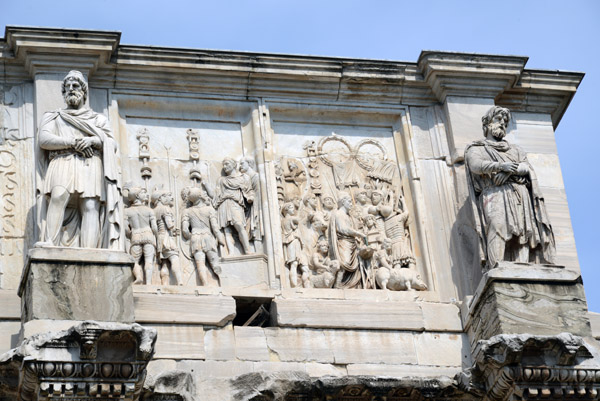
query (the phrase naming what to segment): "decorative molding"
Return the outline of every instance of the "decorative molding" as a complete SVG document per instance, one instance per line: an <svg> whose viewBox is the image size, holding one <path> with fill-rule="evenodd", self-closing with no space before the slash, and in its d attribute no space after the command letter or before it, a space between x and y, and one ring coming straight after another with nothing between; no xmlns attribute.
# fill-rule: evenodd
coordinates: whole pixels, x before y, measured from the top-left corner
<svg viewBox="0 0 600 401"><path fill-rule="evenodd" d="M429 106L443 101L449 95L496 98L497 103L516 111L549 112L556 127L583 76L582 73L556 71L524 70L528 57L432 51L422 51L417 63L394 61L206 50L120 45L120 32L7 26L4 41L0 43L0 58L10 62L10 77L15 79L19 76L15 62L20 62L31 75L44 72L63 72L68 69L77 68L90 75L90 83L93 87L144 90L168 90L232 96L261 97L275 99L295 98L312 99L329 102L397 104L416 106ZM177 74L177 80L172 79L173 73Z"/></svg>
<svg viewBox="0 0 600 401"><path fill-rule="evenodd" d="M156 339L156 330L133 324L112 323L85 321L67 330L36 335L25 340L19 347L4 355L3 369L10 365L19 366L19 379L18 392L21 399L26 401L50 398L85 400L115 398L130 401L139 399L146 374L145 370L147 364L153 356Z"/></svg>
<svg viewBox="0 0 600 401"><path fill-rule="evenodd" d="M528 58L521 56L505 56L433 51L422 51L419 57L418 64L425 80L431 88L440 102L444 102L447 96L486 97L494 98L514 85L520 77Z"/></svg>

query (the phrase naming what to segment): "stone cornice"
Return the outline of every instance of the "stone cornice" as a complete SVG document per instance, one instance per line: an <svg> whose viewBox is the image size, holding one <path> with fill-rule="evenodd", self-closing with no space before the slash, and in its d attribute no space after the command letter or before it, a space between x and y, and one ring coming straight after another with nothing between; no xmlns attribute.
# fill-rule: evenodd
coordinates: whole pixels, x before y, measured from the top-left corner
<svg viewBox="0 0 600 401"><path fill-rule="evenodd" d="M97 87L131 89L179 91L249 97L288 98L365 103L398 104L417 106L427 106L444 102L447 96L487 97L516 111L550 113L556 127L583 77L582 73L555 71L526 70L527 57L432 51L423 51L416 63L408 62L210 50L203 50L121 45L119 32L66 29L8 27L0 45L0 58L5 60L5 70L11 69L11 76L18 77L15 69L20 63L31 76L45 72L64 72L69 69L78 68L90 73L90 84Z"/></svg>
<svg viewBox="0 0 600 401"><path fill-rule="evenodd" d="M528 58L520 56L505 56L434 51L422 51L418 61L418 65L426 81L441 103L448 96L488 97L494 98L515 84L518 80L523 70Z"/></svg>
<svg viewBox="0 0 600 401"><path fill-rule="evenodd" d="M63 72L67 69L79 69L88 74L94 71L101 65L108 64L119 43L121 32L99 31L72 29L57 29L30 27L17 27L7 26L5 32L5 41L8 51L3 52L4 56L8 55L24 64L25 68L32 76L41 73Z"/></svg>

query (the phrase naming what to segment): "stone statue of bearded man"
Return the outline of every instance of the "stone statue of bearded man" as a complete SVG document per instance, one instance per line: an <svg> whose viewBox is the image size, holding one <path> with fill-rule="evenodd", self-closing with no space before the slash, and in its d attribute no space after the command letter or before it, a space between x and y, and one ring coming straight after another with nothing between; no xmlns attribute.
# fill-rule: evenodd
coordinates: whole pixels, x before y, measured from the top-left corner
<svg viewBox="0 0 600 401"><path fill-rule="evenodd" d="M542 193L538 187L535 174L523 150L505 140L507 126L510 118L509 110L495 105L482 118L485 139L473 142L465 149L465 161L471 201L480 238L481 253L489 268L494 268L499 261L511 261L541 263L553 263L555 250L554 236L547 214Z"/></svg>
<svg viewBox="0 0 600 401"><path fill-rule="evenodd" d="M42 119L37 137L39 149L37 160L38 188L38 208L41 238L35 246L66 246L75 247L120 249L120 214L121 189L117 147L106 118L85 106L88 90L86 79L80 71L70 71L64 79L62 85L62 92L67 108L45 113Z"/></svg>

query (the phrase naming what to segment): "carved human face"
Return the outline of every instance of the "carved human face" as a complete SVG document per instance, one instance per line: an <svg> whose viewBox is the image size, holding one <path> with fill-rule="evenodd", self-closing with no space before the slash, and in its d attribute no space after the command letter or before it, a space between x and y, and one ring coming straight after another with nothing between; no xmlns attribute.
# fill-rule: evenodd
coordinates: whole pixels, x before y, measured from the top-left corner
<svg viewBox="0 0 600 401"><path fill-rule="evenodd" d="M143 189L139 192L138 197L138 198L141 202L146 203L149 199L149 193L144 189Z"/></svg>
<svg viewBox="0 0 600 401"><path fill-rule="evenodd" d="M68 107L73 108L78 108L83 104L85 93L80 83L77 79L73 78L68 78L64 83L65 92L64 97L66 103Z"/></svg>
<svg viewBox="0 0 600 401"><path fill-rule="evenodd" d="M240 172L245 173L249 170L249 165L248 161L244 160L243 159L240 163L239 168Z"/></svg>
<svg viewBox="0 0 600 401"><path fill-rule="evenodd" d="M174 203L174 199L172 193L168 192L167 192L160 197L160 202L166 205L172 206Z"/></svg>
<svg viewBox="0 0 600 401"><path fill-rule="evenodd" d="M327 255L329 250L329 246L328 243L324 243L326 242L319 244L318 249L321 254L326 255Z"/></svg>
<svg viewBox="0 0 600 401"><path fill-rule="evenodd" d="M235 162L234 162L231 160L227 159L223 161L223 171L228 175L232 173L234 171L235 167Z"/></svg>
<svg viewBox="0 0 600 401"><path fill-rule="evenodd" d="M352 207L352 201L350 197L345 197L340 200L341 204L344 208L349 209Z"/></svg>
<svg viewBox="0 0 600 401"><path fill-rule="evenodd" d="M367 215L365 218L365 223L368 228L371 228L375 226L375 219L373 215Z"/></svg>
<svg viewBox="0 0 600 401"><path fill-rule="evenodd" d="M363 205L367 203L367 197L366 192L361 192L356 195L356 199L359 203Z"/></svg>
<svg viewBox="0 0 600 401"><path fill-rule="evenodd" d="M380 193L376 192L374 192L371 199L374 206L378 205L381 201L382 199L382 195Z"/></svg>
<svg viewBox="0 0 600 401"><path fill-rule="evenodd" d="M492 119L488 124L487 128L489 133L495 138L501 140L506 136L506 131L508 124L509 119L507 113L499 112L494 115Z"/></svg>
<svg viewBox="0 0 600 401"><path fill-rule="evenodd" d="M311 208L316 209L317 207L317 200L316 196L312 195L307 200L307 206L308 204Z"/></svg>
<svg viewBox="0 0 600 401"><path fill-rule="evenodd" d="M325 197L323 200L323 207L327 210L331 210L334 208L335 204L333 198L329 197Z"/></svg>
<svg viewBox="0 0 600 401"><path fill-rule="evenodd" d="M294 204L288 204L285 209L286 211L286 215L292 216L295 215L296 210L296 206L295 208Z"/></svg>

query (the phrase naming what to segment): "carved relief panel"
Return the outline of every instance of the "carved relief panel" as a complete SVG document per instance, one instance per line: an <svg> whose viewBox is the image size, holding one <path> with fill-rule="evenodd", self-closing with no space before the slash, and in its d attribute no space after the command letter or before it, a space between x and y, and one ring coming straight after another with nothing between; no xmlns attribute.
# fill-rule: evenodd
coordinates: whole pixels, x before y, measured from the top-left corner
<svg viewBox="0 0 600 401"><path fill-rule="evenodd" d="M262 192L264 179L260 177L256 141L257 136L256 105L250 102L222 102L196 99L153 97L151 101L139 97L114 93L110 111L120 142L124 188L124 231L127 249L136 261L134 272L136 284L152 284L194 286L221 286L266 287L268 282L267 259L265 254Z"/></svg>
<svg viewBox="0 0 600 401"><path fill-rule="evenodd" d="M32 89L31 85L0 86L0 257L2 261L0 265L0 289L16 289L18 285L26 252L35 234L35 219L30 211L33 204L33 183L31 179L33 172L33 166L30 161L34 159L33 142L33 126L31 105Z"/></svg>
<svg viewBox="0 0 600 401"><path fill-rule="evenodd" d="M281 271L283 286L313 288L379 289L392 290L427 290L427 284L421 276L415 255L417 237L414 227L413 203L407 177L403 177L396 154L403 145L399 142L398 131L389 120L378 121L369 116L360 117L350 112L342 111L301 116L299 111L290 109L283 105L277 105L271 109L271 127L274 133L274 172L276 179L276 193L282 238Z"/></svg>

